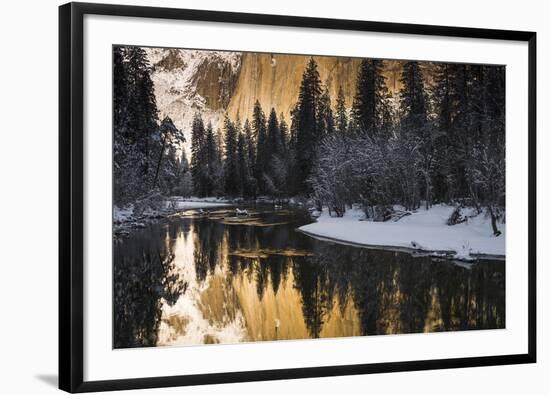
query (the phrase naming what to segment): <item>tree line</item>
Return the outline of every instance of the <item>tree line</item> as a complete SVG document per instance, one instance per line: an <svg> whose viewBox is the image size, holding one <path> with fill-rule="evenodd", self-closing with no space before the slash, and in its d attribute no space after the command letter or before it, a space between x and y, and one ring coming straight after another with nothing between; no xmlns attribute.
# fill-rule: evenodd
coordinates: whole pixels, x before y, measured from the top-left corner
<svg viewBox="0 0 550 395"><path fill-rule="evenodd" d="M333 113L328 87L321 84L316 62L311 58L303 76L297 103L291 111L290 127L282 113L278 114L273 107L267 115L259 101L255 102L250 120L246 119L243 124L238 115L234 121L225 116L223 130L217 133L224 138L209 138L213 134L211 123L205 127L200 114L195 114L192 129L192 151L191 170L193 177L194 192L199 196L205 196L221 194L234 197L253 198L260 196L269 196L282 199L290 196L311 194L312 188L308 179L311 175L316 161L319 142L325 137L334 134L338 126L347 121L346 115L338 113L340 119ZM345 107L342 103L340 112L345 113ZM343 92L339 99L343 104Z"/></svg>
<svg viewBox="0 0 550 395"><path fill-rule="evenodd" d="M114 47L114 204L124 204L156 191L165 194L241 197L248 200L267 195L279 199L297 196L312 197L319 207L326 206L337 216L342 216L350 205L360 204L369 216L382 218L395 203L411 210L441 202L460 203L487 211L491 216L494 234L498 234L497 222L503 214L505 194L505 70L503 66L440 63L430 64L414 61L404 61L400 78L401 90L393 96L387 88L383 60L366 58L361 60L351 107L347 108L343 91L340 86L334 105L327 84L322 83L314 57L310 58L303 74L295 106L291 109L289 122L273 107L267 114L257 100L250 119L231 119L226 114L221 130L215 131L211 123L205 123L200 113L194 115L191 130L191 164L180 148L185 138L168 117L159 121L150 67L145 51L138 47Z"/></svg>
<svg viewBox="0 0 550 395"><path fill-rule="evenodd" d="M328 86L321 81L315 60L311 57L303 74L296 104L291 112L290 128L282 115L272 108L267 117L258 101L254 105L251 121L224 119L224 140L216 146L216 139L211 138L211 125L204 129L200 115L196 115L193 125L193 159L192 166L194 191L201 196L216 194L254 198L260 195L279 197L302 195L314 198L318 206L327 206L336 216L342 216L352 204L360 203L370 217L383 217L392 205L401 204L408 210L414 210L423 205L428 209L435 203L460 203L477 208L480 213L485 207L491 216L494 233L498 235L497 222L502 215L505 202L505 71L503 66L432 63L427 80L425 63L413 61L404 62L400 78L401 90L394 96L389 92L383 72L384 60L363 59L360 64L352 107L347 109L341 86L333 108ZM204 152L217 152L209 156Z"/></svg>

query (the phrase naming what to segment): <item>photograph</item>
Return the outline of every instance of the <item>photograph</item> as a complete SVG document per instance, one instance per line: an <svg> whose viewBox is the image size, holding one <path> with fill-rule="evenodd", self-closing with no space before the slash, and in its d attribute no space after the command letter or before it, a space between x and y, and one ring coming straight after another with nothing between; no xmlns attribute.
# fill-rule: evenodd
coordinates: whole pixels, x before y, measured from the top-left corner
<svg viewBox="0 0 550 395"><path fill-rule="evenodd" d="M95 130L96 134L112 132L112 349L183 346L384 335L431 336L435 332L506 329L506 66L501 64L448 63L420 60L236 51L113 44L112 49L112 131Z"/></svg>

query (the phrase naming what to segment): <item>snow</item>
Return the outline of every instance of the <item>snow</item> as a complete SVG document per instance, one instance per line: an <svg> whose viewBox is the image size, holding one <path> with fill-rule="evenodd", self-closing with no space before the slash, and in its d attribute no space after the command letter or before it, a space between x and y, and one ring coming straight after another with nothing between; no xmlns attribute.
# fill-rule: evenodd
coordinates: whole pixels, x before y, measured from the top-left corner
<svg viewBox="0 0 550 395"><path fill-rule="evenodd" d="M192 199L171 200L167 201L167 206L172 207L179 210L200 209L216 207L227 206L228 204L226 200L213 198L196 198L191 200Z"/></svg>
<svg viewBox="0 0 550 395"><path fill-rule="evenodd" d="M226 206L229 204L225 203L201 202L189 201L179 201L181 202L176 202L176 208L179 209L183 210L205 208L218 207L222 206Z"/></svg>
<svg viewBox="0 0 550 395"><path fill-rule="evenodd" d="M249 215L247 210L246 209L242 209L242 210L238 208L236 208L235 212L237 216L247 216Z"/></svg>
<svg viewBox="0 0 550 395"><path fill-rule="evenodd" d="M177 128L183 131L186 140L183 147L189 160L192 156L190 147L191 141L191 124L195 112L200 112L205 125L211 122L215 131L217 126L221 125L224 118L225 109L212 110L206 104L206 100L197 91L197 74L201 65L207 62L221 68L226 64L230 66L234 75L239 71L242 53L227 51L191 50L177 49L178 54L184 65L179 68L168 71L156 67L152 74L157 105L160 112L160 119L169 115ZM160 48L144 48L152 65L156 65L169 53L170 49Z"/></svg>
<svg viewBox="0 0 550 395"><path fill-rule="evenodd" d="M145 228L147 224L153 221L170 215L176 212L195 209L200 210L228 205L228 201L220 198L184 198L177 196L172 196L162 202L158 209L149 207L144 210L141 214L134 213L134 206L131 204L127 206L123 207L114 206L113 211L114 232L118 235L128 235L131 228Z"/></svg>
<svg viewBox="0 0 550 395"><path fill-rule="evenodd" d="M401 219L397 222L375 222L362 220L365 216L359 209L348 210L342 218L329 217L328 212L325 208L317 222L300 227L299 230L311 236L341 242L373 247L428 251L439 253L444 252L451 252L454 258L465 261L472 260L477 254L505 257L505 225L499 223L498 227L502 234L497 237L493 236L489 218L483 213L463 223L451 226L445 224L455 207L441 204L433 206L430 210L421 209Z"/></svg>
<svg viewBox="0 0 550 395"><path fill-rule="evenodd" d="M134 209L133 205L128 205L127 207L121 208L115 206L113 212L113 221L116 223L120 223L128 221L132 219L133 215L133 209Z"/></svg>

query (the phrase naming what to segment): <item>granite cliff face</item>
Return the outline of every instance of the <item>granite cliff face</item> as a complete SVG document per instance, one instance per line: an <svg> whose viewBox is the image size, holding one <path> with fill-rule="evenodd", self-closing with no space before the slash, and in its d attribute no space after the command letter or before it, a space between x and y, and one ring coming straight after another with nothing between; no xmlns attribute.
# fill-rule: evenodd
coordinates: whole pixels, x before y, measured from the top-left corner
<svg viewBox="0 0 550 395"><path fill-rule="evenodd" d="M260 53L247 53L220 51L146 48L153 70L152 76L155 86L155 93L161 117L170 116L178 128L184 130L187 140L184 146L189 155L191 124L195 111L201 113L205 123L211 122L215 129L222 127L223 118L226 113L234 120L238 114L241 120L251 117L254 102L258 99L267 114L273 106L278 114L283 113L288 123L290 122L290 112L296 103L303 74L310 57L306 55L295 55ZM343 89L348 109L352 105L357 75L361 59L354 58L323 56L314 56L322 83L327 85L334 105L340 85ZM400 88L399 79L402 61L386 61L385 73L388 87L394 94Z"/></svg>
<svg viewBox="0 0 550 395"><path fill-rule="evenodd" d="M184 145L188 155L190 150L191 125L194 114L200 111L205 122L211 122L215 128L220 125L234 91L239 73L241 60L241 54L236 52L146 48L147 54L152 67L152 78L154 83L156 100L161 119L167 115L172 119L177 127L183 130L187 141Z"/></svg>
<svg viewBox="0 0 550 395"><path fill-rule="evenodd" d="M288 121L291 110L296 103L303 74L309 60L309 56L302 56L278 54L243 53L239 75L234 93L227 109L229 116L233 119L238 113L242 119L251 116L254 101L259 100L265 112L268 113L272 107L279 113L283 113ZM342 86L347 106L351 106L360 59L354 58L330 57L313 57L317 63L321 81L327 84L333 102L337 96L339 86Z"/></svg>

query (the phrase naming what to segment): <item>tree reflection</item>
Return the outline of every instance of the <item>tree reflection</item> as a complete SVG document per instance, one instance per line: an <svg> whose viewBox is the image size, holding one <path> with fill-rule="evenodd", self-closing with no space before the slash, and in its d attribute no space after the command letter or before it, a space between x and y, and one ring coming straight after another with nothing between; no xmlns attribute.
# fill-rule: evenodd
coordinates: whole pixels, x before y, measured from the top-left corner
<svg viewBox="0 0 550 395"><path fill-rule="evenodd" d="M192 230L195 232L194 242L195 244L193 254L197 279L199 282L203 282L209 273L212 274L220 260L219 251L220 242L224 231L222 226L215 222L204 218L200 219L196 219Z"/></svg>
<svg viewBox="0 0 550 395"><path fill-rule="evenodd" d="M196 233L195 264L198 278L203 281L216 265L225 260L217 254L219 246L226 242L228 251L246 251L258 258L244 257L229 253L226 259L229 274L234 277L246 272L248 280L254 282L258 297L261 301L269 285L276 294L291 268L294 275L294 288L299 290L304 321L311 337L320 337L324 324L332 310L336 297L342 313L350 301L357 311L361 334L372 335L391 333L415 333L425 331L427 326L432 330L458 330L502 327L504 323L504 309L503 284L488 279L489 273L499 273L496 278L503 279L503 272L497 264L480 263L470 270L447 261L435 261L429 257L414 257L407 253L357 248L313 240L295 232L292 227L271 227L235 226L225 227L213 222L199 221L194 227ZM295 248L313 251L313 256L285 256L282 251ZM266 250L275 252L266 256Z"/></svg>
<svg viewBox="0 0 550 395"><path fill-rule="evenodd" d="M274 226L225 225L221 222L207 218L178 219L154 228L115 246L114 285L114 301L115 347L132 347L156 345L161 315L161 299L173 304L186 287L173 269L173 251L175 240L182 237L193 248L192 263L199 285L215 273L225 277L225 286L232 287L235 280L247 281L263 303L273 303L264 297L270 290L276 297L282 287L290 286L297 292L305 326L311 338L322 337L324 327L334 313L336 305L340 310L338 316L343 317L345 312L358 325L360 334L365 335L499 328L505 327L505 274L503 262L481 261L470 267L463 267L447 260L438 260L428 257L415 257L407 253L365 249L314 240L296 231L302 220L299 214L291 214L298 216L296 221ZM274 221L268 214L262 214L261 220ZM293 278L292 283L287 283L287 278Z"/></svg>
<svg viewBox="0 0 550 395"><path fill-rule="evenodd" d="M174 255L170 253L162 254L159 250L157 253L143 252L141 256L116 256L114 267L114 348L143 347L156 345L158 338L158 330L161 318L161 299L163 299L170 305L174 304L181 293L185 292L186 284L174 270Z"/></svg>
<svg viewBox="0 0 550 395"><path fill-rule="evenodd" d="M302 309L306 326L309 332L311 337L316 338L320 337L321 331L327 317L327 314L331 311L333 302L333 286L326 263L322 259L308 258L298 259L293 261L294 277L295 281L294 286L300 291L302 299Z"/></svg>

